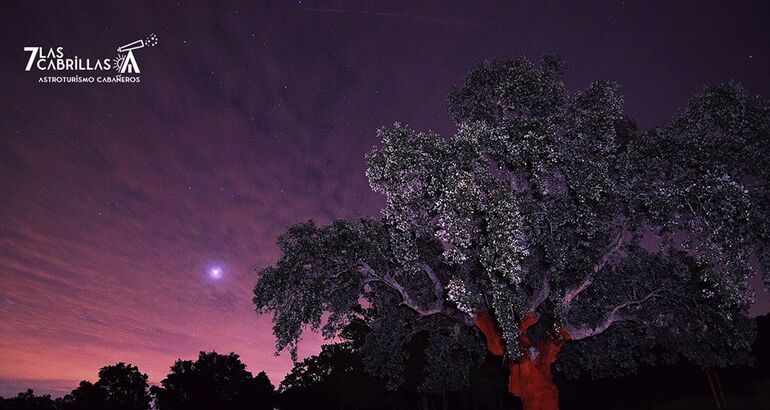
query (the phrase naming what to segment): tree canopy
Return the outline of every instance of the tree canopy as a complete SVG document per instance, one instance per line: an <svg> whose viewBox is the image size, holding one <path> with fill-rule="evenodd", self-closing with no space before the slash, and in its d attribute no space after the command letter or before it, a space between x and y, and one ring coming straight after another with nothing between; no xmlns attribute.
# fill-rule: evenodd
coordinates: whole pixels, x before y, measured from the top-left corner
<svg viewBox="0 0 770 410"><path fill-rule="evenodd" d="M171 367L171 371L166 378L161 381L161 387L153 386L152 391L156 398L156 406L159 410L231 409L272 410L274 402L274 387L265 373L261 372L255 377L248 371L237 354L232 353L225 355L214 352L201 352L196 360L179 360Z"/></svg>
<svg viewBox="0 0 770 410"><path fill-rule="evenodd" d="M373 189L387 196L382 218L335 222L322 228L310 222L292 226L279 239L281 257L275 266L261 270L253 301L260 312L273 311L278 350L294 348L306 324L317 331L328 312L323 334L331 338L360 307L370 310L371 333L364 347L370 369L389 377L396 386L402 379L404 344L421 331L430 333L424 387L445 389L465 382L468 368L477 364L484 353L474 322L485 336L488 350L516 361L549 357L546 371L566 341L568 348L558 368L575 375L582 368L596 375L633 370L639 361L672 360L681 357L705 367L746 362L753 333L745 312L754 298L748 279L757 265L767 272L770 234L768 222L768 160L770 117L767 102L732 82L704 89L669 125L640 133L625 115L616 83L601 80L572 95L561 81L562 63L550 56L537 65L523 58L483 63L469 74L463 87L451 90L449 110L458 127L451 139L399 125L378 131L383 144L368 155L368 176Z"/></svg>
<svg viewBox="0 0 770 410"><path fill-rule="evenodd" d="M0 398L0 410L57 410L58 408L55 401L48 395L36 396L32 389L28 389L24 392L18 393L15 397L7 399Z"/></svg>
<svg viewBox="0 0 770 410"><path fill-rule="evenodd" d="M81 381L79 386L69 394L62 398L60 408L68 410L149 410L151 399L149 393L148 376L140 372L136 366L121 362L114 365L106 366L99 370L97 382L93 383L86 381Z"/></svg>
<svg viewBox="0 0 770 410"><path fill-rule="evenodd" d="M368 369L391 380L393 387L403 381L404 346L419 333L429 334L423 388L449 389L467 382L468 369L484 357L484 340L478 331L479 315L488 315L501 337L500 346L487 334L487 347L517 362L525 353L535 358L544 351L533 341L549 339L569 341L557 368L574 376L584 369L595 375L631 372L638 363L683 358L705 367L747 362L753 331L746 314L754 295L748 280L756 270L770 267L769 187L770 109L767 102L732 82L707 88L692 99L670 124L641 133L625 115L617 84L599 80L582 91L571 94L561 80L563 65L557 57L545 57L538 65L524 58L482 63L469 74L464 85L451 91L448 109L458 128L450 138L398 124L378 131L382 144L367 155L371 188L387 197L382 219L338 220L322 227L311 221L289 227L277 240L282 255L275 265L260 271L253 300L258 312L273 312L277 349L293 352L306 326L333 338L352 317L365 317L372 330L362 348Z"/></svg>

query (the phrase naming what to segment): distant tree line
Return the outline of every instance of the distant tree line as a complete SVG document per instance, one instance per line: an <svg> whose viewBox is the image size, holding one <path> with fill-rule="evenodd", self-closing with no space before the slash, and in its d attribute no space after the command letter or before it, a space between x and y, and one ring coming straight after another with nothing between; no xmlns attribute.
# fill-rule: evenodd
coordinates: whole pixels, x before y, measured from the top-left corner
<svg viewBox="0 0 770 410"><path fill-rule="evenodd" d="M83 381L71 393L56 399L27 390L12 398L0 399L0 410L239 410L243 409L258 410L278 409L283 410L394 410L399 409L422 410L497 410L519 408L518 400L508 392L500 377L505 372L504 363L490 354L482 366L471 374L468 388L456 391L449 382L443 390L435 389L429 392L418 388L422 363L421 351L428 340L418 341L409 346L406 380L397 390L390 389L386 381L367 372L360 350L363 340L370 331L361 323L352 323L344 333L343 342L322 346L320 353L297 362L276 389L263 371L253 377L235 353L201 352L196 360L177 360L159 386L149 386L147 376L135 366L123 363L102 367L95 382ZM562 405L564 409L596 409L627 408L631 402L639 409L650 408L675 398L699 396L701 401L684 408L697 408L700 403L713 407L706 377L698 368L681 364L660 368L642 368L638 375L619 379L598 381L589 379L569 380L557 373L557 382L563 390ZM770 387L770 316L756 318L758 337L754 345L755 367L721 370L722 381L731 397L756 395L756 386ZM751 408L738 405L728 397L730 408ZM770 400L770 396L760 396L758 400Z"/></svg>
<svg viewBox="0 0 770 410"><path fill-rule="evenodd" d="M177 360L160 386L149 386L147 375L140 372L136 366L123 363L103 367L99 372L97 382L82 381L78 387L64 397L52 399L50 395L36 396L31 389L7 399L0 398L0 410L148 410L152 408L162 410L211 410L216 409L247 410L273 410L277 405L275 389L264 371L253 377L235 353L225 355L214 352L201 352L196 360Z"/></svg>

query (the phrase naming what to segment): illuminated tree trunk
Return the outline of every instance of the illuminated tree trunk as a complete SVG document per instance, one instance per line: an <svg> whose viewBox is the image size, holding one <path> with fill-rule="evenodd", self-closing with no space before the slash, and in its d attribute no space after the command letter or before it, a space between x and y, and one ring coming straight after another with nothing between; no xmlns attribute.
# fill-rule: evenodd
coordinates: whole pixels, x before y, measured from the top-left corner
<svg viewBox="0 0 770 410"><path fill-rule="evenodd" d="M558 410L559 406L558 389L554 383L551 368L565 342L570 339L570 334L563 329L558 329L558 333L551 336L534 344L528 339L527 330L538 321L533 315L527 315L520 324L521 334L520 339L521 357L515 361L509 360L507 364L509 369L508 391L521 399L524 410ZM505 354L505 345L499 328L492 317L483 311L477 315L475 322L486 338L488 352L501 357Z"/></svg>

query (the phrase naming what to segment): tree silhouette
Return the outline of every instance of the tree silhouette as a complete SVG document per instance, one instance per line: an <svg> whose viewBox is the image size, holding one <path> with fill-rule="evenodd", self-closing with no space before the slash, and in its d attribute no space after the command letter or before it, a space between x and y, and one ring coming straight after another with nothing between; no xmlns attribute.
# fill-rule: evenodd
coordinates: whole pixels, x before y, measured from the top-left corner
<svg viewBox="0 0 770 410"><path fill-rule="evenodd" d="M413 388L418 384L424 359L423 349L427 338L415 338L406 348L407 359L405 365L406 380L397 391L388 391L385 381L366 372L361 349L370 330L361 320L353 320L339 335L344 341L329 345L323 345L320 352L297 363L280 384L280 408L284 410L319 409L353 409L386 410L409 408L429 409L438 406L445 409L501 409L500 404L506 391L501 380L499 361L487 361L483 367L475 370L469 375L470 386L452 393L445 390L435 391Z"/></svg>
<svg viewBox="0 0 770 410"><path fill-rule="evenodd" d="M60 404L60 408L64 410L84 410L88 409L101 410L107 410L107 392L104 390L87 381L81 381L78 387L69 394L62 398Z"/></svg>
<svg viewBox="0 0 770 410"><path fill-rule="evenodd" d="M104 367L100 369L97 382L93 384L87 381L82 381L78 387L62 399L61 408L67 410L105 409L116 410L149 410L151 399L149 393L148 376L140 372L137 367L120 362L114 365Z"/></svg>
<svg viewBox="0 0 770 410"><path fill-rule="evenodd" d="M427 337L422 389L451 389L468 382L469 371L483 361L485 350L507 362L509 391L521 399L526 409L557 409L559 393L552 379L552 363L563 373L574 376L586 371L595 376L633 372L637 364L684 359L706 368L746 362L754 332L745 312L753 299L749 281L752 257L767 273L770 266L770 111L767 102L732 83L711 87L694 98L670 124L641 134L625 116L615 83L600 81L572 96L561 81L562 63L548 56L538 66L525 59L482 63L467 76L464 86L450 92L450 112L459 129L451 139L399 125L378 131L383 145L369 154L367 174L373 189L388 199L381 219L341 220L319 228L313 221L292 226L277 239L281 255L275 266L261 270L253 299L258 312L273 312L278 351L288 349L293 355L305 325L331 338L363 310L371 330L362 349L368 370L388 379L393 389L405 381L405 346L416 337Z"/></svg>
<svg viewBox="0 0 770 410"><path fill-rule="evenodd" d="M273 408L275 398L274 388L264 371L254 378L235 353L224 355L213 352L200 352L197 361L179 360L171 367L171 371L161 383L162 387L153 386L152 391L155 395L157 408L161 410L229 409L234 410L245 409L256 410Z"/></svg>
<svg viewBox="0 0 770 410"><path fill-rule="evenodd" d="M55 410L57 409L55 401L51 399L51 395L36 396L31 388L23 392L18 393L16 397L6 399L0 398L0 410Z"/></svg>
<svg viewBox="0 0 770 410"><path fill-rule="evenodd" d="M362 361L349 342L323 346L320 353L295 364L291 372L285 377L280 386L281 400L281 408L285 410L297 410L311 408L320 410L329 409L383 409L388 403L384 382L376 379L364 371Z"/></svg>

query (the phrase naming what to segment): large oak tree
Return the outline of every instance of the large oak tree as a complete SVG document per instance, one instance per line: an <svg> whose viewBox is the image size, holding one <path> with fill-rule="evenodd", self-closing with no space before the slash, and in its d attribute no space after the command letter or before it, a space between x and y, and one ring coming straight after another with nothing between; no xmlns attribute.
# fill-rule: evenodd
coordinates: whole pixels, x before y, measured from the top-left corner
<svg viewBox="0 0 770 410"><path fill-rule="evenodd" d="M273 312L277 349L294 351L306 326L333 338L352 317L365 317L371 329L362 348L368 370L388 379L394 389L404 380L405 347L417 334L428 334L422 388L451 390L467 384L467 374L488 352L502 357L509 369L508 390L520 398L526 409L557 409L559 394L552 377L552 365L569 375L585 371L595 376L632 371L639 362L685 359L707 368L747 362L753 330L746 314L754 296L748 281L754 270L770 266L770 177L770 110L766 101L731 83L704 89L666 126L639 133L625 115L616 84L601 80L572 95L561 81L562 63L548 56L537 65L525 59L486 62L473 69L462 87L451 91L449 112L458 125L456 134L448 138L399 125L378 131L383 144L368 155L368 175L372 188L388 199L381 219L340 220L323 227L309 221L291 227L277 239L282 255L275 265L261 270L253 298L259 312Z"/></svg>

